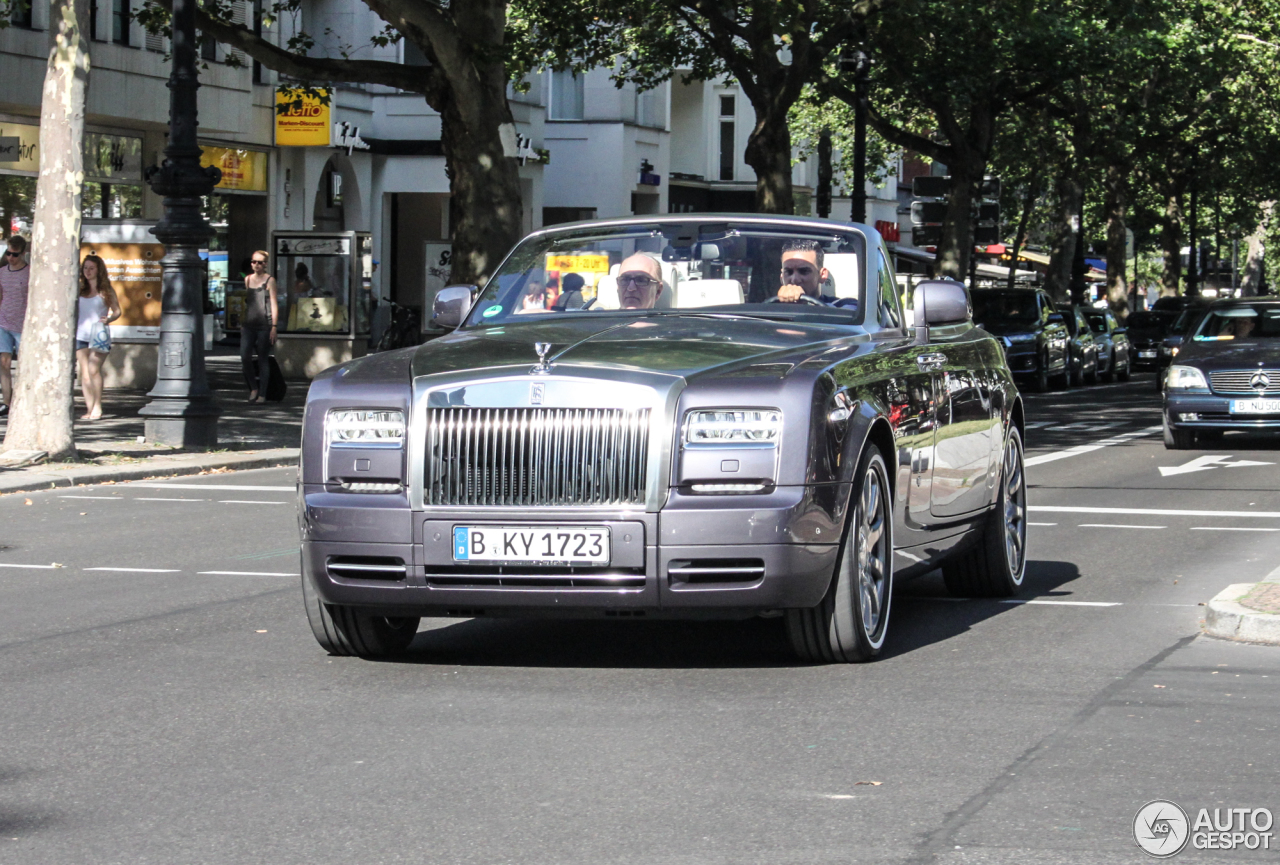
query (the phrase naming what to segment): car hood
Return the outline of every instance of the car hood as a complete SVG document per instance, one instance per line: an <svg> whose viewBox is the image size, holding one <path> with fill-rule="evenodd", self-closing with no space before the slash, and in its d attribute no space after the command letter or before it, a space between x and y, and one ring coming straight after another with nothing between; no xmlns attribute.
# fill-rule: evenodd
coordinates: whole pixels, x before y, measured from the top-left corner
<svg viewBox="0 0 1280 865"><path fill-rule="evenodd" d="M1179 364L1192 364L1206 371L1264 367L1273 369L1280 365L1280 345L1273 340L1246 341L1237 343L1233 341L1228 342L1184 340L1175 362Z"/></svg>
<svg viewBox="0 0 1280 865"><path fill-rule="evenodd" d="M864 340L869 338L861 328L747 318L717 317L663 313L650 316L577 316L488 328L473 328L454 332L417 348L411 368L415 376L515 366L528 369L539 361L535 343L550 343L546 358L555 367L579 366L649 371L687 378L707 371L756 362L770 355L783 355L825 343Z"/></svg>

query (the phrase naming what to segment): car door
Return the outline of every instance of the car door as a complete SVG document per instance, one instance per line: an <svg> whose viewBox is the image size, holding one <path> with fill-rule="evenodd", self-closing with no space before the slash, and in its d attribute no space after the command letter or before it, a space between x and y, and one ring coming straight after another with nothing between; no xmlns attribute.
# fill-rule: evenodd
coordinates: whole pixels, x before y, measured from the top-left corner
<svg viewBox="0 0 1280 865"><path fill-rule="evenodd" d="M1049 295L1042 291L1037 292L1040 302L1041 320L1047 346L1048 365L1050 370L1069 369L1070 363L1070 336L1063 316L1059 313ZM1062 317L1062 321L1052 322L1048 319L1055 313Z"/></svg>
<svg viewBox="0 0 1280 865"><path fill-rule="evenodd" d="M989 501L989 474L992 469L993 437L996 433L991 391L983 353L985 333L973 327L965 335L931 344L938 361L937 400L937 417L929 513L936 518L958 517L983 509Z"/></svg>

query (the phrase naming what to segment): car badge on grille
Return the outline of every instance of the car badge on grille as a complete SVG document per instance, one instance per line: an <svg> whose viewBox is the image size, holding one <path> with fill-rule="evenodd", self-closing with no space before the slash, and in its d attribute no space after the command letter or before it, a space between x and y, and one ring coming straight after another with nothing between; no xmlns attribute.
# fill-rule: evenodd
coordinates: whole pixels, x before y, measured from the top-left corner
<svg viewBox="0 0 1280 865"><path fill-rule="evenodd" d="M531 384L530 391L530 405L543 405L545 394L545 385L539 382Z"/></svg>
<svg viewBox="0 0 1280 865"><path fill-rule="evenodd" d="M1270 377L1264 372L1260 371L1253 374L1249 382L1251 387L1260 391L1264 391L1268 389L1270 385Z"/></svg>
<svg viewBox="0 0 1280 865"><path fill-rule="evenodd" d="M550 364L545 359L551 348L551 343L545 342L537 342L533 345L538 355L538 363L530 370L531 374L540 375L544 375L550 373Z"/></svg>

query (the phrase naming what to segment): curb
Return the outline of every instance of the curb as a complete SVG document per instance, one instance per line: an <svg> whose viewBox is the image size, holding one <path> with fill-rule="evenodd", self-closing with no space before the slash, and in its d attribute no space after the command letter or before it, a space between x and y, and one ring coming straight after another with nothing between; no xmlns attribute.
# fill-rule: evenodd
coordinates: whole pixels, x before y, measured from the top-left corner
<svg viewBox="0 0 1280 865"><path fill-rule="evenodd" d="M1265 613L1245 607L1236 601L1248 594L1257 584L1247 583L1230 585L1211 600L1207 606L1203 631L1210 636L1239 641L1280 645L1280 614Z"/></svg>
<svg viewBox="0 0 1280 865"><path fill-rule="evenodd" d="M0 495L103 483L200 474L215 469L243 470L298 465L299 448L277 448L253 452L202 454L171 459L157 458L137 463L114 466L71 467L63 471L49 471L46 466L0 473Z"/></svg>

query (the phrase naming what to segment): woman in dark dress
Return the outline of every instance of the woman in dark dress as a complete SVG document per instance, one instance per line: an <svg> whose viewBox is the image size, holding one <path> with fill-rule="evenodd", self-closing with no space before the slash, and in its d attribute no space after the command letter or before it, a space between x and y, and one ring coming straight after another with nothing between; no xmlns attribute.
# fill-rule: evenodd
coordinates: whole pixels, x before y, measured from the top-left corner
<svg viewBox="0 0 1280 865"><path fill-rule="evenodd" d="M241 340L240 344L242 367L249 391L248 403L261 403L265 401L263 394L269 381L270 369L270 351L276 339L277 286L274 277L268 273L269 252L260 250L253 253L251 263L252 273L245 278L246 297L244 313L241 322Z"/></svg>

